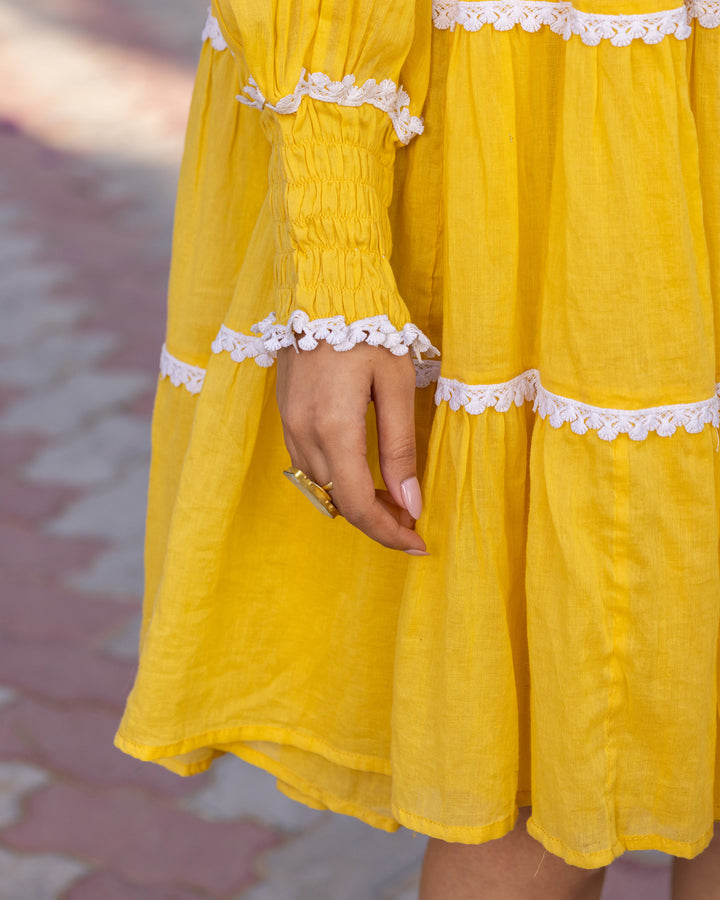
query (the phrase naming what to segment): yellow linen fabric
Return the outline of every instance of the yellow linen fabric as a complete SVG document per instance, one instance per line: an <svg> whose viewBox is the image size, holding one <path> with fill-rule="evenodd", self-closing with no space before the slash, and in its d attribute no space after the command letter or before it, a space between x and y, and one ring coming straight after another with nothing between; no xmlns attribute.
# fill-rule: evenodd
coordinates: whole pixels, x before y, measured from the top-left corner
<svg viewBox="0 0 720 900"><path fill-rule="evenodd" d="M690 858L706 847L720 810L718 703L720 457L716 430L720 296L720 193L716 157L720 136L720 30L693 19L690 37L590 46L575 33L566 40L549 27L431 31L427 4L222 1L213 7L230 50L202 49L180 182L170 291L167 347L177 360L207 370L199 395L160 379L154 420L140 667L116 740L124 751L189 776L228 751L275 774L279 790L308 805L350 814L388 832L403 826L450 841L483 842L511 830L520 805L533 805L528 829L547 849L578 867L604 866L626 849L654 848ZM288 460L274 398L275 369L263 355L239 360L213 342L222 324L243 335L273 311L282 323L297 309L313 318L387 316L397 329L411 321L441 349L441 377L466 387L435 405L430 385L417 391L417 433L425 507L418 525L431 556L414 559L377 547L343 521L323 519L280 475ZM294 113L271 110L296 90L303 69L339 80L391 79L409 93L409 114L424 118L424 132L402 147L389 113L370 105L345 106L304 95ZM494 387L473 405L467 386L501 386L530 370L561 404L565 419ZM673 4L585 0L577 9L602 14L650 14ZM607 426L626 411L650 410L636 436ZM268 104L261 111L233 99L252 82ZM683 427L672 404L695 404L707 417Z"/></svg>

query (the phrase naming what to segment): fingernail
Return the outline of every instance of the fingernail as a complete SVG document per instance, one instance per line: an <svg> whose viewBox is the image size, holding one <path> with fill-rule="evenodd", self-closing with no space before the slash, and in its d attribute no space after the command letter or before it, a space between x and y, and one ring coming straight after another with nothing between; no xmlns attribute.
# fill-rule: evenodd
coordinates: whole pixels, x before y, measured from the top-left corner
<svg viewBox="0 0 720 900"><path fill-rule="evenodd" d="M415 520L419 519L422 511L422 497L419 483L417 478L413 476L402 482L400 486L403 499L406 509Z"/></svg>
<svg viewBox="0 0 720 900"><path fill-rule="evenodd" d="M410 549L402 551L409 555L416 556L429 556L429 553L425 551L414 549Z"/></svg>

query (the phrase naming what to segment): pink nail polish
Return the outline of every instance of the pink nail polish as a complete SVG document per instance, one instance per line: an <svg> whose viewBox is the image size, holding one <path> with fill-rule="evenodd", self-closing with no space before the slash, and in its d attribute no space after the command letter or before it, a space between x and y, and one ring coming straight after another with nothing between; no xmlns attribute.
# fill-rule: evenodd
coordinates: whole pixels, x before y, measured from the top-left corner
<svg viewBox="0 0 720 900"><path fill-rule="evenodd" d="M409 555L416 556L429 556L428 552L415 549L410 549L402 551Z"/></svg>
<svg viewBox="0 0 720 900"><path fill-rule="evenodd" d="M400 486L405 508L415 520L419 519L422 511L422 497L419 483L417 478L413 476L402 482Z"/></svg>

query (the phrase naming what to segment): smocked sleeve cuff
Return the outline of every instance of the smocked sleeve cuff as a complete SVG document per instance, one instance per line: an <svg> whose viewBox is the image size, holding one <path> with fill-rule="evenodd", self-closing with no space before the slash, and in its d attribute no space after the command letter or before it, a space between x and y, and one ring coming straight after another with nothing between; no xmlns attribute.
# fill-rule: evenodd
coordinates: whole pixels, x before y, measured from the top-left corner
<svg viewBox="0 0 720 900"><path fill-rule="evenodd" d="M338 350L348 350L360 342L385 347L395 354L437 355L428 338L411 321L409 311L398 291L390 262L392 240L388 211L392 193L396 142L391 120L373 107L345 108L307 100L291 117L265 112L265 126L272 143L269 202L275 230L275 309L253 330L270 354L291 345L301 350L313 350L322 339Z"/></svg>

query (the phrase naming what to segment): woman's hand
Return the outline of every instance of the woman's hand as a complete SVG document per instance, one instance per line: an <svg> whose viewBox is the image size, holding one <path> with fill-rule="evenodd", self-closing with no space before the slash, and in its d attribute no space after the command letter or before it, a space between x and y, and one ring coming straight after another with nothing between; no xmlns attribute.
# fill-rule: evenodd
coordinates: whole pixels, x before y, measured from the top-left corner
<svg viewBox="0 0 720 900"><path fill-rule="evenodd" d="M333 481L332 500L346 519L372 539L387 547L422 555L425 543L412 528L421 511L421 494L417 479L414 419L415 373L410 355L394 356L386 349L359 344L351 350L339 352L322 341L315 350L298 352L292 347L278 352L277 396L286 444L293 464L320 485ZM367 406L371 400L375 403L380 467L387 491L376 491L367 460L366 425Z"/></svg>

